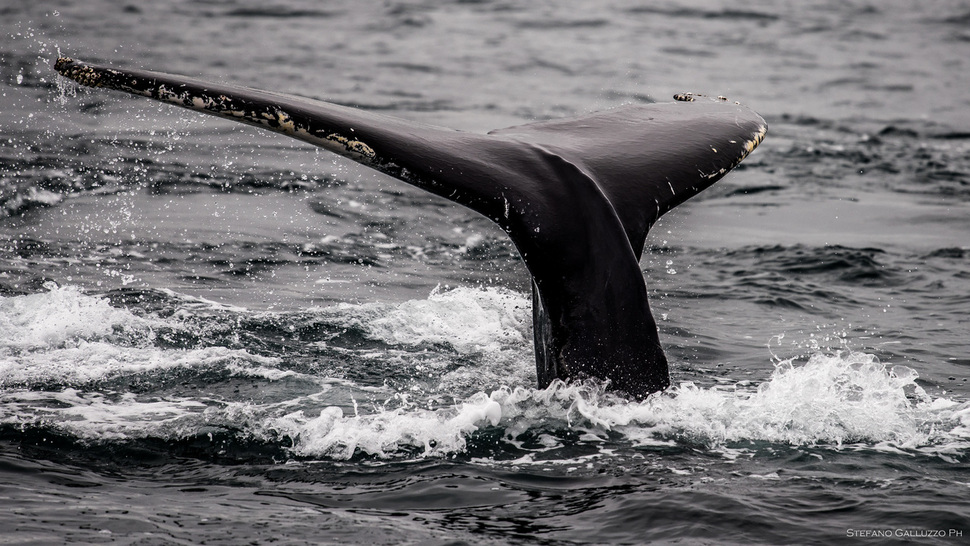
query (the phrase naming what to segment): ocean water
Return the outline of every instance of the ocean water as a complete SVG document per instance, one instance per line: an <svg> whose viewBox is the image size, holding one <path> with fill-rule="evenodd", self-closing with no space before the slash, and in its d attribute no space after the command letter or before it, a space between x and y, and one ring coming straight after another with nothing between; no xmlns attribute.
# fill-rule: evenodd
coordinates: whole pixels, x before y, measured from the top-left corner
<svg viewBox="0 0 970 546"><path fill-rule="evenodd" d="M426 1L343 4L292 0L116 2L27 2L0 8L0 518L0 543L334 544L965 543L970 532L970 90L970 1L546 2ZM53 73L56 56L178 73L309 96L472 132L657 100L687 91L726 96L759 111L769 121L769 137L734 173L663 218L650 234L642 266L671 366L673 387L640 403L617 398L594 382L535 389L528 274L505 235L481 216L297 141L115 93L77 88Z"/></svg>

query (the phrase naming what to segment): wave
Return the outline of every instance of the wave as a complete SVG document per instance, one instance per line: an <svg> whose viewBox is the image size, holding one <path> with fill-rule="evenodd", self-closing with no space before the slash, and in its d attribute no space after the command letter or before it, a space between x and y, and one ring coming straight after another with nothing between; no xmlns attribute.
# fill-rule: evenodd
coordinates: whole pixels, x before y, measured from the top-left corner
<svg viewBox="0 0 970 546"><path fill-rule="evenodd" d="M950 461L965 461L970 455L970 403L929 395L917 384L917 372L904 366L885 366L875 356L858 352L815 353L805 362L781 361L761 385L730 379L706 389L688 381L638 403L610 394L602 383L555 383L545 390L522 386L534 382L528 333L528 300L518 293L493 289L461 288L398 304L344 304L297 314L254 313L173 298L167 311L138 314L72 287L50 287L46 293L0 298L0 423L5 435L44 430L80 443L103 445L149 442L154 446L216 436L254 445L270 445L290 458L324 460L460 457L525 464L574 463L579 456L691 446L732 458L761 444L829 449L868 449L927 455ZM304 340L308 354L262 354L258 343L246 342L235 348L210 345L225 334L199 333L192 347L173 348L157 344L157 331L196 328L205 313L238 329L273 327L285 331L308 321L324 322L330 331L315 342ZM371 372L403 373L414 381L401 389L388 382L372 384L326 372L332 367L372 367ZM362 345L345 338L351 330L368 341ZM222 449L213 441L212 456Z"/></svg>
<svg viewBox="0 0 970 546"><path fill-rule="evenodd" d="M416 448L426 455L446 455L464 451L472 434L487 427L499 427L511 453L521 451L524 437L543 436L538 446L528 449L518 462L532 461L544 452L565 445L574 431L582 434L584 441L599 443L605 452L611 433L617 433L633 447L679 442L702 445L713 450L758 442L839 449L850 444L922 451L945 457L967 458L970 441L970 405L930 397L914 382L918 374L904 366L887 369L870 354L815 355L802 367L783 362L769 380L752 391L737 385L705 389L688 382L638 404L606 393L600 384L569 385L558 382L543 391L522 387L503 387L488 394L480 392L446 409L424 409L413 403L370 414L345 415L337 408L329 407L313 418L301 413L271 421L273 428L293 439L294 453L305 456L347 458L360 453L387 458L407 448Z"/></svg>
<svg viewBox="0 0 970 546"><path fill-rule="evenodd" d="M886 368L870 355L852 353L841 355L815 355L803 366L781 365L769 380L754 389L739 385L702 389L688 382L638 404L610 395L598 384L555 384L546 389L503 387L447 403L396 394L373 408L355 402L351 408L319 404L321 392L276 404L260 404L185 397L147 397L129 393L82 392L72 388L55 391L5 391L0 419L2 425L43 426L77 438L101 443L149 438L174 441L228 429L254 442L287 445L292 458L345 460L361 457L383 459L468 455L469 443L481 446L484 433L491 457L523 463L556 460L549 453L580 442L606 455L611 450L687 444L732 457L762 442L784 446L806 446L838 450L847 448L919 453L954 462L970 457L970 405L943 398L930 398L917 386L915 372L904 367Z"/></svg>

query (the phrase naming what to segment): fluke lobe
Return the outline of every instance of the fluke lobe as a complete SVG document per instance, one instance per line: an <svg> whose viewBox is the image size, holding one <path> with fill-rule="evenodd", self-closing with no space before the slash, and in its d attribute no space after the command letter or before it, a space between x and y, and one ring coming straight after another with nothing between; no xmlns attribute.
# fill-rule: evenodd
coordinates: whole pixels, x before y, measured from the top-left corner
<svg viewBox="0 0 970 546"><path fill-rule="evenodd" d="M282 133L329 150L472 209L497 223L510 236L532 276L535 349L539 387L545 387L555 379L571 380L592 377L609 381L609 388L639 399L669 386L668 366L648 303L647 290L639 264L647 233L660 216L714 183L746 157L764 139L767 124L757 113L735 103L682 94L676 102L626 106L574 118L546 121L501 129L482 135L441 128L306 98L150 71L118 69L60 57L54 67L60 74L86 86L116 89Z"/></svg>

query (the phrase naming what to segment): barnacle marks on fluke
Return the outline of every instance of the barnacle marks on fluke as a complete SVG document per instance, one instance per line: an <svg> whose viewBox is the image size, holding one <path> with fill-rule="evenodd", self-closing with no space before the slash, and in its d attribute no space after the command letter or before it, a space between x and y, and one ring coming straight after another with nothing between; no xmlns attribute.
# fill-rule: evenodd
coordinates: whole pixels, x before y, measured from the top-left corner
<svg viewBox="0 0 970 546"><path fill-rule="evenodd" d="M162 83L158 82L155 78L143 76L136 73L138 71L121 71L109 67L93 65L79 61L69 57L59 57L54 66L55 70L63 76L85 86L92 87L114 89L145 96L170 102L177 102L172 99L177 96Z"/></svg>
<svg viewBox="0 0 970 546"><path fill-rule="evenodd" d="M371 164L378 162L373 148L349 132L338 130L326 123L316 123L312 116L304 116L307 105L305 101L294 108L292 97L284 97L237 86L207 82L186 77L135 69L118 69L90 64L67 57L59 57L55 63L54 69L63 76L85 86L116 90L147 97L174 105L284 133L353 159ZM388 171L390 166L379 165Z"/></svg>
<svg viewBox="0 0 970 546"><path fill-rule="evenodd" d="M149 78L142 78L107 67L88 64L69 57L59 57L54 66L55 70L63 76L74 81L83 86L121 90L131 93L157 98L150 90L157 84Z"/></svg>
<svg viewBox="0 0 970 546"><path fill-rule="evenodd" d="M114 89L158 99L166 100L167 98L152 90L165 89L160 87L152 80L125 73L108 67L96 66L81 62L69 57L59 57L54 65L55 70L63 76L76 82L81 85L90 87Z"/></svg>
<svg viewBox="0 0 970 546"><path fill-rule="evenodd" d="M59 57L54 66L55 70L63 76L75 81L80 84L91 87L101 87L102 75L104 71L86 65L80 64L70 57Z"/></svg>

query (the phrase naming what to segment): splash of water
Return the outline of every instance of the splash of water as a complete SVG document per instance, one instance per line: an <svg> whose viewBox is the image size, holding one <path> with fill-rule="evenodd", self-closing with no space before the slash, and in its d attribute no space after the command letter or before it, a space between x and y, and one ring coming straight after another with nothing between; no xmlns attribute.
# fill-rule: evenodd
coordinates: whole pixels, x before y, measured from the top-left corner
<svg viewBox="0 0 970 546"><path fill-rule="evenodd" d="M53 283L46 283L47 292L17 297L0 298L0 356L5 352L38 350L48 348L60 348L88 339L109 337L116 329L143 324L141 320L125 310L113 308L106 300L86 296L76 287L59 287Z"/></svg>
<svg viewBox="0 0 970 546"><path fill-rule="evenodd" d="M324 408L318 417L308 417L301 412L273 421L273 427L294 440L295 450L299 455L348 458L357 453L389 458L405 448L415 448L429 456L463 451L470 436L483 427L502 427L504 441L512 443L522 434L544 431L557 437L578 430L587 438L605 438L609 432L620 432L633 446L686 441L716 449L722 446L755 441L839 449L849 444L913 449L962 457L967 456L970 404L931 398L915 382L916 372L904 367L887 368L872 355L853 353L828 355L819 353L802 366L780 364L770 379L753 390L742 387L704 389L687 383L638 403L614 396L597 383L567 384L558 381L545 390L503 387L486 394L482 391L443 409L425 409L414 403L365 415L345 416L339 407Z"/></svg>

